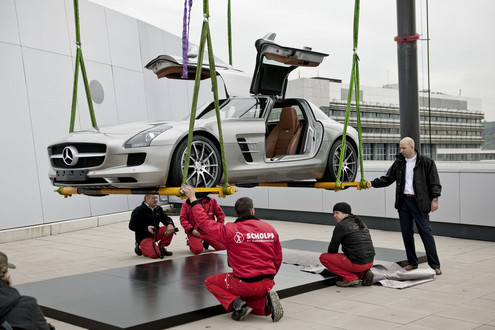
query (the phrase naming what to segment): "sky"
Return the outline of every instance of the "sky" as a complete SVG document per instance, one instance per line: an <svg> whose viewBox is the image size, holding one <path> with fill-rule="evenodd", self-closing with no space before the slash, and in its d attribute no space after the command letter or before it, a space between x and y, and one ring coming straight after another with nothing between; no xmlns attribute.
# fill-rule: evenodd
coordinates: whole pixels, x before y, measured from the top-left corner
<svg viewBox="0 0 495 330"><path fill-rule="evenodd" d="M300 47L308 46L316 51L330 54L318 68L301 68L292 74L291 78L316 76L339 79L348 85L352 66L353 40L354 1L330 0L231 0L231 10L233 66L249 73L253 72L256 54L254 42L269 32L276 32L275 42L285 46ZM492 60L495 46L492 34L495 30L495 0L460 0L438 1L428 1L429 52L430 81L431 91L451 95L481 99L481 109L485 114L485 121L495 121L495 64ZM392 0L360 0L358 55L361 85L377 87L398 82L397 45L393 38L397 35L397 3ZM157 26L178 36L182 35L184 0L88 0ZM209 21L214 55L228 62L227 16L227 0L210 0L209 5ZM417 41L418 59L418 78L419 90L427 89L428 83L426 0L416 0L416 31L422 40ZM191 42L199 44L203 15L203 1L195 0L192 7L189 37Z"/></svg>

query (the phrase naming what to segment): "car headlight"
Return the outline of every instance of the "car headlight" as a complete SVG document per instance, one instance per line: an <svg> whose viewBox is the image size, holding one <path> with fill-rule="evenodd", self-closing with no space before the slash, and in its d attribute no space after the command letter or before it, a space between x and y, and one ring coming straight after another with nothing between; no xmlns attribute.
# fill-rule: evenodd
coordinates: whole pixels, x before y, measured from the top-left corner
<svg viewBox="0 0 495 330"><path fill-rule="evenodd" d="M161 125L146 130L139 133L128 140L125 144L125 148L130 148L147 147L151 144L152 140L162 133L172 128L172 126L168 125Z"/></svg>

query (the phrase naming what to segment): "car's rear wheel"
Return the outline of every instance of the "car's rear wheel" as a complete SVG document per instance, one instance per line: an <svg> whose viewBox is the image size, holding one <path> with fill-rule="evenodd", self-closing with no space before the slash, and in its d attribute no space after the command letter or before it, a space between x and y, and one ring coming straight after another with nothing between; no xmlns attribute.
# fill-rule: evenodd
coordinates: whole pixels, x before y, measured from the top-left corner
<svg viewBox="0 0 495 330"><path fill-rule="evenodd" d="M215 144L211 140L206 137L197 135L193 136L193 140L191 146L191 151L187 176L187 184L194 187L213 187L219 184L222 174L222 165L219 151ZM167 186L174 187L180 186L182 182L187 149L187 139L179 144L172 158L171 163Z"/></svg>
<svg viewBox="0 0 495 330"><path fill-rule="evenodd" d="M357 175L358 165L358 155L355 148L350 142L346 140L344 157L343 158L342 172L341 173L340 182L354 182ZM324 181L335 182L337 179L338 171L339 167L340 155L342 147L342 140L338 139L340 140L335 141L330 150L327 163L326 169L323 177L320 181Z"/></svg>

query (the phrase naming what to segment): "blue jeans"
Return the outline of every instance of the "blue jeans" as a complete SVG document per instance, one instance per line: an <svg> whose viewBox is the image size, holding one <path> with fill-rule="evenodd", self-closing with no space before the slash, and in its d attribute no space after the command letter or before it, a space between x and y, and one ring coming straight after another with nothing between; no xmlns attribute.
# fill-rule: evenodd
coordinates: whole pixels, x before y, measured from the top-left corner
<svg viewBox="0 0 495 330"><path fill-rule="evenodd" d="M440 268L440 264L436 249L435 241L431 229L429 218L429 214L425 214L421 212L414 197L403 196L403 200L398 210L402 235L403 240L409 265L416 266L418 265L418 261L415 249L413 224L415 219L418 232L423 242L429 266L432 268Z"/></svg>

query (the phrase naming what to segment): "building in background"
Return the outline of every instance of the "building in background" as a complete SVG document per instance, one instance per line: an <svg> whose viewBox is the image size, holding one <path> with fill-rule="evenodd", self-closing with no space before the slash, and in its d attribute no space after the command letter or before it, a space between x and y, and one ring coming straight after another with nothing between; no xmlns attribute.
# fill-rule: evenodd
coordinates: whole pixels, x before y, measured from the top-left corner
<svg viewBox="0 0 495 330"><path fill-rule="evenodd" d="M423 153L431 156L438 161L474 161L490 159L495 159L495 153L482 151L484 122L484 114L481 110L481 100L477 98L460 97L437 93L431 93L429 101L427 92L421 92L419 101L420 109L421 148ZM400 138L400 114L398 85L388 85L381 87L360 86L360 114L363 142L363 160L393 160L398 150L398 142ZM292 97L301 97L309 100L321 108L327 115L335 120L344 123L349 89L340 79L319 78L301 78L289 81L286 95ZM351 107L350 125L357 128L355 101Z"/></svg>

